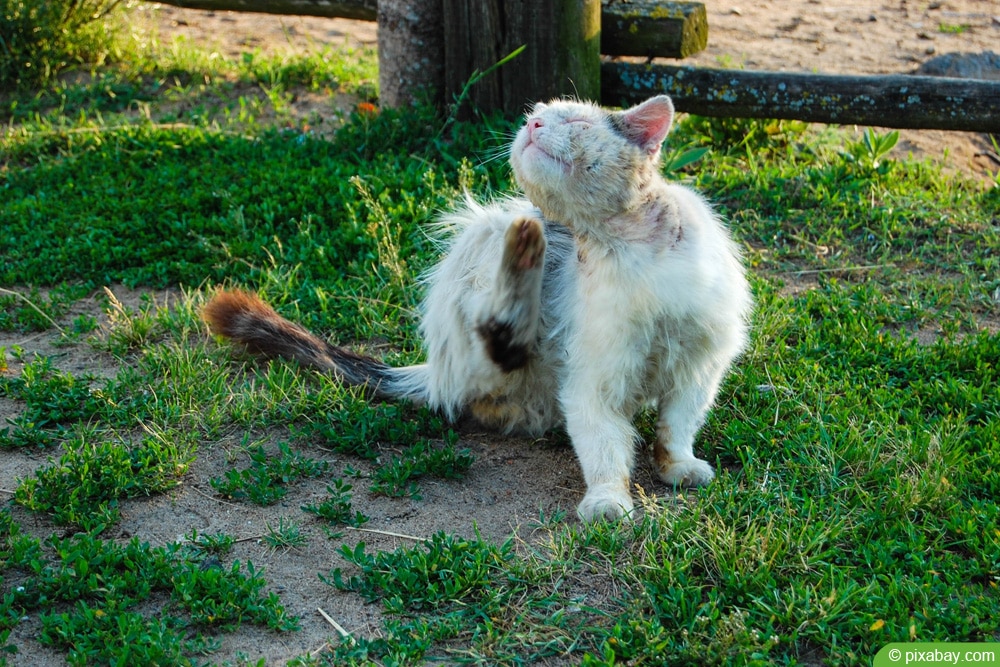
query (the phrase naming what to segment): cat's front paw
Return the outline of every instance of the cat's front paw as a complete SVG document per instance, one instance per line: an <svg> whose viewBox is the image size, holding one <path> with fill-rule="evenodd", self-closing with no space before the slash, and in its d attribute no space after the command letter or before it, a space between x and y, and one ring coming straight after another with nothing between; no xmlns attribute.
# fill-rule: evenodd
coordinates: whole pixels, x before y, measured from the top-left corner
<svg viewBox="0 0 1000 667"><path fill-rule="evenodd" d="M666 484L677 487L695 487L707 485L714 479L715 474L710 464L703 460L695 458L675 461L660 465L658 471L660 477Z"/></svg>
<svg viewBox="0 0 1000 667"><path fill-rule="evenodd" d="M542 222L536 218L524 217L518 219L510 225L506 234L504 256L505 263L511 271L518 272L541 267L546 247L546 242Z"/></svg>
<svg viewBox="0 0 1000 667"><path fill-rule="evenodd" d="M601 520L615 521L630 514L634 507L632 499L627 487L619 484L603 484L590 487L577 509L578 515L582 521L589 523Z"/></svg>

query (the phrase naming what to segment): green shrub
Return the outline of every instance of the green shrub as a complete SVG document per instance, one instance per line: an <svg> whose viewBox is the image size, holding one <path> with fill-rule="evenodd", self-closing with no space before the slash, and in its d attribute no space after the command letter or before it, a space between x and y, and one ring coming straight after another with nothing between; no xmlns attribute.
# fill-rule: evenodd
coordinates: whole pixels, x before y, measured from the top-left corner
<svg viewBox="0 0 1000 667"><path fill-rule="evenodd" d="M114 23L111 19L124 0L0 0L0 88L20 87L44 82L71 64L85 62L100 62L112 49Z"/></svg>

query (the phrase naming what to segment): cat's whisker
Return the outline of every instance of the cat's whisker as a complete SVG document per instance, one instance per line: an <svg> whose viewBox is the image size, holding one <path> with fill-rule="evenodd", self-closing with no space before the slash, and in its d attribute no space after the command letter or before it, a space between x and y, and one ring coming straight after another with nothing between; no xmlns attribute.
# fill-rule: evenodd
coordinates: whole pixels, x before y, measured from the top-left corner
<svg viewBox="0 0 1000 667"><path fill-rule="evenodd" d="M498 160L508 160L510 156L510 150L509 146L498 146L494 148L483 152L480 159L480 165L485 165Z"/></svg>

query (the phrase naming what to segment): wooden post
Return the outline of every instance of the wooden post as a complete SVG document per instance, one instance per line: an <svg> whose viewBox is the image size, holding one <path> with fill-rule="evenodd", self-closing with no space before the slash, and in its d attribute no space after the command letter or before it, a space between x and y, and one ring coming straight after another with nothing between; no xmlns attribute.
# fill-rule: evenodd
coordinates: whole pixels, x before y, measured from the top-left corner
<svg viewBox="0 0 1000 667"><path fill-rule="evenodd" d="M601 53L605 55L684 58L706 49L708 37L708 23L705 5L700 2L678 2L662 0L631 0L604 3L601 20Z"/></svg>
<svg viewBox="0 0 1000 667"><path fill-rule="evenodd" d="M678 111L709 116L791 119L834 124L850 124L907 129L940 129L1000 133L1000 82L966 79L905 75L859 76L723 70L682 66L604 63L602 67L602 103L613 106L628 105L660 93L670 94Z"/></svg>
<svg viewBox="0 0 1000 667"><path fill-rule="evenodd" d="M428 101L440 105L444 82L443 51L443 37L441 29L442 0L378 0L378 36L380 105L393 108L407 106L419 101Z"/></svg>
<svg viewBox="0 0 1000 667"><path fill-rule="evenodd" d="M517 58L497 70L470 89L470 102L480 108L501 110L512 115L522 113L528 104L566 95L597 101L600 94L600 34L601 0L444 0L444 54L446 103L462 91L474 72L486 70L522 45L526 48Z"/></svg>

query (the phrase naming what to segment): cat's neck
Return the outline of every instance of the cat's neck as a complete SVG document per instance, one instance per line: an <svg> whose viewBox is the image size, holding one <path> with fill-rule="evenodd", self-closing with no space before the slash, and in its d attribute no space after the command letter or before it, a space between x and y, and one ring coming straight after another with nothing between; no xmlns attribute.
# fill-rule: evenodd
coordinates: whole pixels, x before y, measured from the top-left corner
<svg viewBox="0 0 1000 667"><path fill-rule="evenodd" d="M603 247L617 255L631 246L641 247L644 252L649 250L658 251L667 247L676 246L683 237L675 202L668 192L664 181L657 179L648 183L618 211L612 212L584 208L552 210L541 207L544 217L566 225L577 238L596 251L598 247Z"/></svg>

